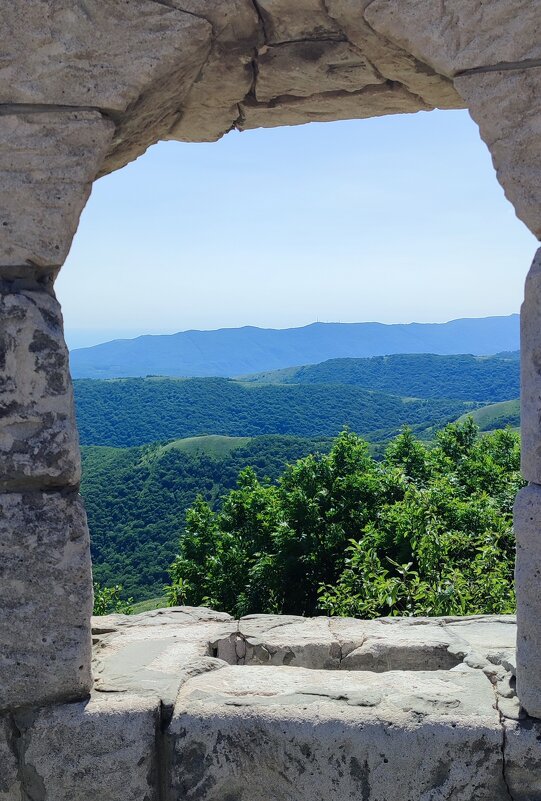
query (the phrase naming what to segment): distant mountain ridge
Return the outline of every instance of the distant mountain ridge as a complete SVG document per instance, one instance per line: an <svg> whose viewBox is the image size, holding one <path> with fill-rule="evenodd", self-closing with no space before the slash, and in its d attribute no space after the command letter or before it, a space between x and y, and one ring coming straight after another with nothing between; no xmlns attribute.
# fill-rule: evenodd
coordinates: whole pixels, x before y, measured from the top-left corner
<svg viewBox="0 0 541 801"><path fill-rule="evenodd" d="M408 353L413 354L427 353L445 355L466 353L478 356L517 350L519 346L519 314L504 317L466 318L443 323L384 324L371 322L361 323L315 323L301 328L279 329L266 329L247 327L206 331L186 331L171 335L150 335L128 340L117 340L71 352L71 369L75 378L115 378L154 375L178 377L231 377L317 363L330 359L351 357L356 358Z"/></svg>

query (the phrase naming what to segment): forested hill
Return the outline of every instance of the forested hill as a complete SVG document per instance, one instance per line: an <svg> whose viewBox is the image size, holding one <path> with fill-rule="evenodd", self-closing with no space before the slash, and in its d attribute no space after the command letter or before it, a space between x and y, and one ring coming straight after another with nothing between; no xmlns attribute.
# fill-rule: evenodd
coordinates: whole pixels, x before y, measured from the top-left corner
<svg viewBox="0 0 541 801"><path fill-rule="evenodd" d="M243 380L257 384L273 383L290 384L344 384L362 387L402 396L440 398L452 398L491 402L505 401L519 396L520 386L519 363L515 354L510 353L497 357L477 357L466 355L450 355L444 356L429 354L392 355L361 359L334 359L318 364L262 373L243 378Z"/></svg>
<svg viewBox="0 0 541 801"><path fill-rule="evenodd" d="M385 439L407 424L416 429L443 425L478 405L459 400L403 398L350 385L250 385L223 378L205 379L148 379L97 380L75 380L75 393L81 445L133 446L205 434L215 434L245 437L269 434L284 434L308 437L335 436L346 426L368 438Z"/></svg>
<svg viewBox="0 0 541 801"><path fill-rule="evenodd" d="M279 330L250 327L212 331L188 331L166 336L144 336L129 340L118 340L87 348L74 350L71 354L71 373L77 378L138 377L149 375L176 376L234 376L320 362L327 359L349 357L366 357L398 353L425 353L446 354L467 353L482 355L515 350L519 347L519 315L475 319L462 319L440 324L406 324L386 325L379 323L317 323L303 327Z"/></svg>

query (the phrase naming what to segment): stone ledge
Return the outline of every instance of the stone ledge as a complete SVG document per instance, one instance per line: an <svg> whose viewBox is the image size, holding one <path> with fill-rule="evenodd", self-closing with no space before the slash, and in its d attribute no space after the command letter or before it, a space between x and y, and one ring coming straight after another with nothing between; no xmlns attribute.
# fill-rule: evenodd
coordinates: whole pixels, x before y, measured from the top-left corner
<svg viewBox="0 0 541 801"><path fill-rule="evenodd" d="M28 710L0 718L0 801L18 801L22 798L85 801L156 801L164 798L191 801L309 801L333 797L340 801L444 801L536 801L540 798L541 722L520 718L513 680L515 621L513 617L423 618L373 620L255 615L235 621L228 615L203 608L177 607L127 617L119 615L93 619L96 679L91 701ZM450 669L440 669L444 650L448 653ZM401 661L409 670L387 669Z"/></svg>
<svg viewBox="0 0 541 801"><path fill-rule="evenodd" d="M496 687L500 681L506 695L514 681L515 663L516 622L514 616L478 616L459 618L385 618L374 620L343 618L252 615L235 621L228 615L203 608L177 607L130 616L116 615L93 619L95 689L99 692L126 692L155 696L165 705L171 708L184 682L201 668L204 672L217 666L241 666L290 667L326 671L385 673L397 670L414 676L414 672L476 670L488 677Z"/></svg>

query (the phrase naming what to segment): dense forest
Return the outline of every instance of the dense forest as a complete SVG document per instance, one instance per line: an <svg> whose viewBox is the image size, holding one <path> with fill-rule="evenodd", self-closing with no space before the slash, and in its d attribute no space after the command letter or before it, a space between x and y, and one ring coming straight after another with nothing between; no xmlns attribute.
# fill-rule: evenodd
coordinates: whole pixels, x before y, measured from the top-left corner
<svg viewBox="0 0 541 801"><path fill-rule="evenodd" d="M232 581L239 609L260 609L249 589L261 572L267 598L263 609L290 609L281 594L287 580L306 593L306 580L294 572L292 563L313 564L320 558L310 550L313 536L336 538L337 548L323 572L314 566L309 597L290 595L296 610L371 614L367 601L352 602L361 570L371 575L381 591L396 584L398 571L409 565L401 584L425 581L423 562L416 549L431 550L427 539L415 540L413 529L423 531L422 513L433 517L432 530L439 529L441 547L447 547L444 532L453 533L449 564L455 564L452 548L467 535L469 515L476 532L492 508L494 531L510 522L497 490L501 469L512 495L518 478L514 467L519 445L511 430L479 438L475 424L484 432L519 424L518 386L518 363L513 353L497 357L419 355L337 360L253 377L245 381L220 378L183 379L76 380L75 389L83 457L82 493L88 510L95 578L106 590L96 595L102 609L131 597L137 602L162 595L174 557L205 524L211 527L211 554L227 540L230 523L222 515L240 499L266 498L278 507L261 511L279 527L274 533L256 534L258 520L253 521L260 562L250 550L242 554L242 567L230 565L247 583L244 592ZM295 525L291 492L314 508L329 490L320 477L334 473L345 486L372 485L361 528L358 516L347 522L348 506L333 506L335 517L310 518L313 531ZM200 565L209 583L178 572L170 593L183 593L190 602L209 600L228 607L233 602L215 589L220 579ZM412 525L404 551L388 541L381 553L372 546L370 566L364 549L384 539L383 527L406 528L408 518ZM392 454L404 447L404 436L422 467L422 475L400 476L401 466L394 463ZM364 453L351 475L336 473L346 443L356 453ZM441 457L452 438L470 443L457 462ZM485 471L469 496L461 483L467 470L474 476L481 462ZM307 544L308 552L297 552L285 538L281 552L280 532ZM294 489L288 476L308 476L312 470L312 484ZM419 591L417 610L426 607L426 588ZM266 586L267 568L279 584ZM470 610L477 603L463 590ZM472 548L484 548L481 542L472 538ZM405 423L410 431L396 438ZM350 432L333 440L346 426ZM360 501L352 489L351 504ZM385 604L373 602L381 614ZM476 554L466 547L470 562Z"/></svg>
<svg viewBox="0 0 541 801"><path fill-rule="evenodd" d="M434 447L428 448L406 430L388 445L383 462L372 459L367 444L355 434L342 432L328 454L311 454L286 467L278 481L261 480L250 467L240 473L236 487L225 496L217 512L200 495L188 512L186 529L179 541L168 593L171 603L206 604L238 616L251 613L331 614L370 617L399 614L442 615L513 612L515 603L513 583L514 543L512 528L512 504L522 481L519 471L519 438L514 432L505 429L481 437L471 418L438 432Z"/></svg>
<svg viewBox="0 0 541 801"><path fill-rule="evenodd" d="M74 383L80 436L82 445L134 446L203 434L215 434L246 437L270 434L281 434L308 437L336 436L345 425L366 436L375 435L378 440L397 432L403 424L419 427L440 426L458 417L476 405L458 400L402 398L349 385L248 385L228 379L149 379L97 380L79 380Z"/></svg>
<svg viewBox="0 0 541 801"><path fill-rule="evenodd" d="M256 383L315 384L341 384L352 385L402 396L430 398L451 398L492 403L518 397L520 389L519 363L514 354L510 354L506 357L477 357L466 355L441 356L430 354L401 354L360 359L356 358L333 359L317 364L258 374L244 379Z"/></svg>

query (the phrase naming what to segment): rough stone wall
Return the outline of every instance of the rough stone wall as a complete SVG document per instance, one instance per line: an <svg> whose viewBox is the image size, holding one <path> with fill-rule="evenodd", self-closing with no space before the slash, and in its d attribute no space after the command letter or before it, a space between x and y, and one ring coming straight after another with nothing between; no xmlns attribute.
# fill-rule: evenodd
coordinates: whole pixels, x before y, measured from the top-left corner
<svg viewBox="0 0 541 801"><path fill-rule="evenodd" d="M518 214L534 234L541 238L541 8L539 0L323 0L50 0L15 0L3 4L0 14L0 174L3 189L0 210L0 504L0 711L59 700L82 699L90 689L89 663L91 584L87 526L77 493L80 467L67 353L52 283L65 259L94 178L122 166L159 140L212 141L232 130L468 106L491 152L499 179ZM526 497L527 515L517 512L518 526L524 525L525 555L517 569L519 585L519 689L531 714L541 714L541 672L533 663L541 646L541 630L533 620L539 606L528 582L537 582L534 554L541 525L535 486ZM538 447L540 409L537 278L531 273L524 312L524 461L526 478L541 486Z"/></svg>
<svg viewBox="0 0 541 801"><path fill-rule="evenodd" d="M89 540L85 514L77 494L81 472L79 448L67 349L64 341L61 311L53 290L53 280L65 258L93 180L112 137L114 126L97 111L8 107L0 111L0 180L3 188L0 215L0 577L0 710L88 695L91 685L89 620L92 604Z"/></svg>

